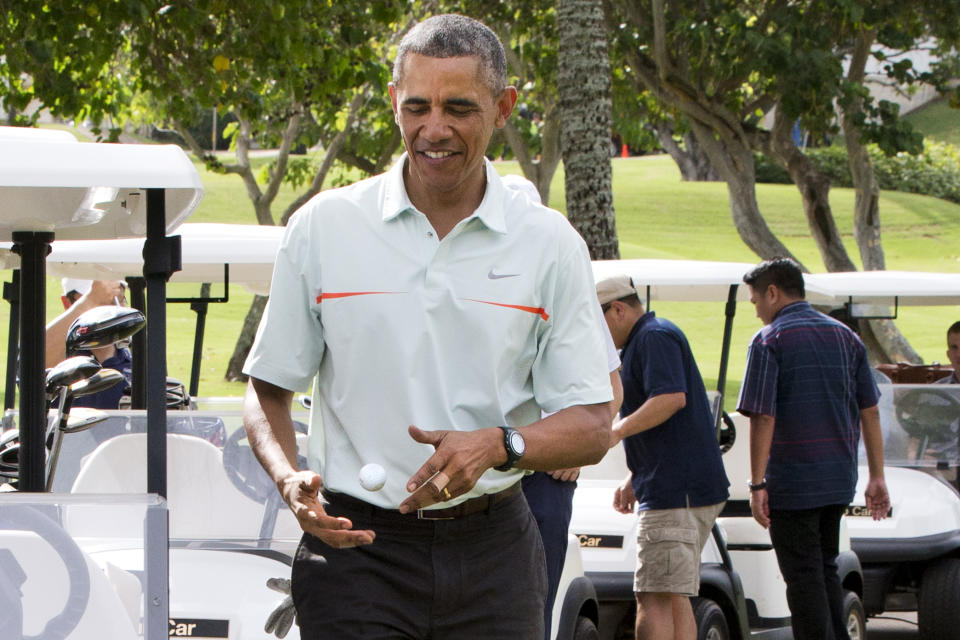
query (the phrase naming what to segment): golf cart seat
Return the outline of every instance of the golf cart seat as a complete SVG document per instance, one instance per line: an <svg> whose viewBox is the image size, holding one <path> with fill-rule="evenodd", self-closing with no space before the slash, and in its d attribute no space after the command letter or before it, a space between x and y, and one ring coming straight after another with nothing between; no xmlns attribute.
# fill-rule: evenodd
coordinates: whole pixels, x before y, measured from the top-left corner
<svg viewBox="0 0 960 640"><path fill-rule="evenodd" d="M249 539L258 537L264 506L245 496L234 487L224 470L221 452L215 445L199 437L179 434L167 434L168 479L167 496L170 519L170 538L203 540L220 539ZM105 441L86 457L71 489L71 493L146 493L146 433L123 434ZM70 528L75 536L78 522L72 520Z"/></svg>

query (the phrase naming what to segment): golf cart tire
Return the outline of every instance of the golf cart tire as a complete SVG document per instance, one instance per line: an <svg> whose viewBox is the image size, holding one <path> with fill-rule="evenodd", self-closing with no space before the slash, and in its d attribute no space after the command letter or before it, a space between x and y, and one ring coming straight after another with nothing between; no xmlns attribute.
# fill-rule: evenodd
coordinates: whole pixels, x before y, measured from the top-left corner
<svg viewBox="0 0 960 640"><path fill-rule="evenodd" d="M697 640L730 640L731 636L726 619L720 606L712 600L705 598L694 598L693 603L693 610L697 628Z"/></svg>
<svg viewBox="0 0 960 640"><path fill-rule="evenodd" d="M600 640L599 632L594 621L587 617L583 616L579 616L576 625L574 633L573 640Z"/></svg>
<svg viewBox="0 0 960 640"><path fill-rule="evenodd" d="M866 617L864 609L859 597L855 592L848 590L844 592L843 611L843 616L846 621L846 627L851 640L866 640Z"/></svg>
<svg viewBox="0 0 960 640"><path fill-rule="evenodd" d="M918 601L918 624L921 640L945 640L956 638L957 630L960 626L960 558L946 558L930 565L923 573Z"/></svg>

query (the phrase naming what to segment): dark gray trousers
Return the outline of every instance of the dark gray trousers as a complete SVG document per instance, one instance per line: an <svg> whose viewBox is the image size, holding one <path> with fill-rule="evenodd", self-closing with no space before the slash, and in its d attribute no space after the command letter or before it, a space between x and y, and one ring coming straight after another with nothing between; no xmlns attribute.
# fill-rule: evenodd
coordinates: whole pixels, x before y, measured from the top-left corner
<svg viewBox="0 0 960 640"><path fill-rule="evenodd" d="M345 495L331 494L327 513L351 519L354 529L372 529L377 535L372 545L336 550L310 535L303 536L292 569L292 591L302 640L336 639L341 640L415 639L422 640L492 638L543 640L543 606L547 581L540 533L521 492L486 511L454 520L431 521L378 508Z"/></svg>

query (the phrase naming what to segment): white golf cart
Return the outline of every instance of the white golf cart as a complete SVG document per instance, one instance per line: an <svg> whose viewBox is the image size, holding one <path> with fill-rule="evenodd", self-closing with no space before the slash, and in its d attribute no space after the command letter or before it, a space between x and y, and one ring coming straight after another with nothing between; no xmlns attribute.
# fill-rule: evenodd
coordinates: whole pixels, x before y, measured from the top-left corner
<svg viewBox="0 0 960 640"><path fill-rule="evenodd" d="M192 398L190 411L172 411L167 414L168 502L170 513L170 578L169 631L171 637L235 638L273 638L283 625L265 631L265 623L286 605L285 595L267 586L289 576L289 568L301 531L244 442L239 398ZM187 224L178 227L182 243L182 269L171 277L171 282L209 282L224 289L217 301L228 299L229 282L238 283L256 293L267 294L275 256L283 228L240 225ZM146 456L143 411L110 412L108 421L65 438L53 490L102 494L143 491L139 473ZM52 274L103 279L123 279L142 270L142 241L133 239L56 243L47 261ZM565 640L589 638L598 621L594 586L583 576L579 546L571 542L553 616L554 637ZM138 575L141 565L137 553L126 548L122 540L109 544L101 543L90 559L120 576ZM301 456L306 459L307 410L298 402L294 407ZM137 599L136 582L128 579L114 586L124 601ZM286 632L287 639L299 637L295 623ZM195 373L191 375L191 393L195 392ZM136 522L124 528L136 534ZM199 297L191 305L209 301ZM199 334L194 349L202 347Z"/></svg>
<svg viewBox="0 0 960 640"><path fill-rule="evenodd" d="M70 134L3 127L0 131L0 237L12 241L20 277L17 288L19 312L10 318L20 334L19 493L0 493L0 638L168 638L168 554L166 494L165 316L163 303L167 277L177 267L177 242L166 236L193 211L204 192L195 168L178 146L79 144ZM148 492L105 497L86 494L42 493L45 485L47 417L44 381L45 258L54 239L89 239L141 236L147 234L142 271L151 305L147 316L151 365L146 382L146 428L150 454L136 470ZM137 573L93 561L96 552L122 544L136 560Z"/></svg>
<svg viewBox="0 0 960 640"><path fill-rule="evenodd" d="M960 495L957 490L957 471L960 466L960 384L898 384L887 382L879 384L881 419L885 450L885 476L893 507L889 518L875 523L863 503L863 491L867 478L866 466L861 466L856 500L847 513L852 547L862 563L864 579L863 604L869 617L886 612L916 611L920 635L923 639L940 640L957 639L960 627ZM817 274L807 278L808 297L846 308L851 317L895 317L900 305L960 305L960 274L889 272ZM947 327L937 327L930 330L945 333ZM861 451L861 465L866 463Z"/></svg>
<svg viewBox="0 0 960 640"><path fill-rule="evenodd" d="M737 414L732 417L724 415L719 391L710 393L727 475L731 482L730 497L701 556L701 589L693 602L700 640L792 637L784 585L767 532L752 519L745 481L749 473L748 438L735 435L749 433L747 420ZM606 639L632 638L635 613L633 581L636 559L636 516L617 513L612 506L614 490L628 474L622 445L610 451L600 464L583 470L578 481L570 530L580 541L585 571L596 587L601 609L600 637ZM749 299L741 278L754 264L674 260L621 260L593 262L596 281L619 273L631 276L648 309L656 310L658 301L725 302L718 390L724 389L727 361L736 302ZM865 618L860 600L863 590L860 567L842 528L840 574L846 593L846 611L851 638L862 639L865 635ZM672 317L682 328L684 319Z"/></svg>

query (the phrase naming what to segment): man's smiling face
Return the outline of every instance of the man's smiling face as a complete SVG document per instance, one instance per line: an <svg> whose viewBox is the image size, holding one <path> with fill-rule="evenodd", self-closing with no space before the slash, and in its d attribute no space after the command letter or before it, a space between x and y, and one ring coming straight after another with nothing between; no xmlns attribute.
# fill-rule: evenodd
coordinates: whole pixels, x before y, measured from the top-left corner
<svg viewBox="0 0 960 640"><path fill-rule="evenodd" d="M484 185L483 157L494 128L503 127L516 99L516 91L508 87L498 96L492 95L490 87L485 83L479 59L474 57L435 58L411 53L405 60L399 82L390 86L390 96L395 114L409 157L407 186L411 199L418 200L417 196L449 198L467 196Z"/></svg>

